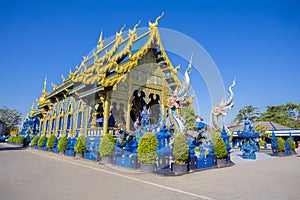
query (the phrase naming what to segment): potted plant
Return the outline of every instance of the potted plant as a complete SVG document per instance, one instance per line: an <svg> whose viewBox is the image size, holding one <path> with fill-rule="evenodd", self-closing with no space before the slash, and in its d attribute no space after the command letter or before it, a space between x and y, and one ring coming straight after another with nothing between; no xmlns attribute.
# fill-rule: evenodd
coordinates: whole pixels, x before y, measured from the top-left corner
<svg viewBox="0 0 300 200"><path fill-rule="evenodd" d="M185 136L182 134L178 134L174 139L173 155L175 159L172 167L172 171L177 175L186 174L188 173L188 165L189 155L188 146L185 140Z"/></svg>
<svg viewBox="0 0 300 200"><path fill-rule="evenodd" d="M37 135L31 140L31 147L36 148L37 146L37 141L38 141L40 137L41 136Z"/></svg>
<svg viewBox="0 0 300 200"><path fill-rule="evenodd" d="M25 137L23 136L17 136L16 139L16 144L18 144L18 145L23 147L24 145L24 141Z"/></svg>
<svg viewBox="0 0 300 200"><path fill-rule="evenodd" d="M53 134L52 134L47 141L46 145L48 149L48 151L52 151L52 150L54 147L54 143L56 139L56 136Z"/></svg>
<svg viewBox="0 0 300 200"><path fill-rule="evenodd" d="M158 146L158 142L156 137L153 133L149 132L146 132L140 139L137 150L138 155L138 159L141 164L141 170L145 172L151 172L155 171L156 167L155 161L157 157L156 151Z"/></svg>
<svg viewBox="0 0 300 200"><path fill-rule="evenodd" d="M115 150L115 142L113 136L110 134L105 134L103 138L101 140L99 144L99 151L101 158L101 160L103 163L112 164L113 160L113 157L112 157Z"/></svg>
<svg viewBox="0 0 300 200"><path fill-rule="evenodd" d="M58 147L57 145L59 152L59 154L63 154L61 155L65 154L67 144L68 140L66 136L64 136L59 140L58 145Z"/></svg>
<svg viewBox="0 0 300 200"><path fill-rule="evenodd" d="M46 139L46 136L44 135L40 137L38 141L38 145L39 149L43 149L42 148L44 144L44 140Z"/></svg>
<svg viewBox="0 0 300 200"><path fill-rule="evenodd" d="M227 155L227 151L225 142L224 141L219 133L215 133L213 140L214 150L215 156L216 154L217 161L217 165L218 167L222 167L226 166L227 162L226 159Z"/></svg>
<svg viewBox="0 0 300 200"><path fill-rule="evenodd" d="M281 156L285 156L285 145L284 144L285 142L283 138L279 137L278 140L278 155Z"/></svg>
<svg viewBox="0 0 300 200"><path fill-rule="evenodd" d="M76 152L75 157L79 158L83 158L83 155L85 151L86 147L86 140L84 136L85 135L81 135L79 138L78 136L74 149L75 154Z"/></svg>
<svg viewBox="0 0 300 200"><path fill-rule="evenodd" d="M290 146L291 155L292 154L294 155L297 154L295 150L295 145L294 141L290 138L287 139L287 140Z"/></svg>

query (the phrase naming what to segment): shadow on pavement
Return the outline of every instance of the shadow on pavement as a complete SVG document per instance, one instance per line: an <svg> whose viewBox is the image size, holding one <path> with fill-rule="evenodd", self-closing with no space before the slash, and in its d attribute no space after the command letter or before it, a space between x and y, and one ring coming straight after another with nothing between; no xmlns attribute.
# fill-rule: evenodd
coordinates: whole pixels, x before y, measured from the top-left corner
<svg viewBox="0 0 300 200"><path fill-rule="evenodd" d="M14 146L16 147L12 146L6 146L0 145L0 152L3 151L18 150L24 150L24 148L22 147Z"/></svg>

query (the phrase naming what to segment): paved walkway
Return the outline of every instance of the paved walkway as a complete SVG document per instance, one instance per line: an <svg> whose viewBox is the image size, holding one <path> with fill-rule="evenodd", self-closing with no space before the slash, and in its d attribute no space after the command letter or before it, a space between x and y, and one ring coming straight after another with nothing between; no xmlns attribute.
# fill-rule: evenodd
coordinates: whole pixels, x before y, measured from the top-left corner
<svg viewBox="0 0 300 200"><path fill-rule="evenodd" d="M224 168L201 171L182 176L174 177L163 177L152 174L148 174L130 170L121 170L118 168L113 168L93 162L36 150L22 149L2 143L0 143L0 200L23 200L58 199L62 200L77 199L119 199L123 200L132 199L202 199L265 199L279 199L299 199L300 195L299 187L300 183L300 157L294 156L280 158L276 157L268 159L263 159L241 163L230 167Z"/></svg>

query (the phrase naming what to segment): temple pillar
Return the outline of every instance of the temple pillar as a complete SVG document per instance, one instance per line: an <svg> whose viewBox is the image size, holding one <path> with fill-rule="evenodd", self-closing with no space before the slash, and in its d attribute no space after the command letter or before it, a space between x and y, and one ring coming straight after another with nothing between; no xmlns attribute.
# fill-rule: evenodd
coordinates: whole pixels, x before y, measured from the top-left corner
<svg viewBox="0 0 300 200"><path fill-rule="evenodd" d="M165 79L162 79L163 84L162 85L162 96L161 105L160 103L161 107L162 121L165 122L166 118L166 111L165 106L168 106L166 105L167 101L167 90L166 86L167 84Z"/></svg>
<svg viewBox="0 0 300 200"><path fill-rule="evenodd" d="M106 134L108 133L108 122L110 109L110 105L111 101L110 103L111 97L111 91L109 91L106 93L106 97L104 103L104 116L103 129L103 133Z"/></svg>

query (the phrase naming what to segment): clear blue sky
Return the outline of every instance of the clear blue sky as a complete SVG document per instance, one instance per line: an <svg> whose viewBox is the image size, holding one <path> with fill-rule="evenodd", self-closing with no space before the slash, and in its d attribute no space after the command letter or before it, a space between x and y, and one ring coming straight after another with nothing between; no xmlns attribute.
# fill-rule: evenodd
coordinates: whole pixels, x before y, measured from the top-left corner
<svg viewBox="0 0 300 200"><path fill-rule="evenodd" d="M148 26L148 20L152 21L164 11L165 15L158 26L176 30L191 37L202 45L210 55L218 67L223 78L225 85L229 85L234 77L237 76L237 85L234 90L236 97L236 104L233 110L228 115L229 121L234 117L240 108L246 105L254 105L263 111L266 105L276 105L292 101L300 104L299 80L300 76L300 5L298 1L285 0L279 1L274 0L246 1L233 0L219 1L214 0L200 1L165 1L161 0L141 1L91 1L87 0L77 1L54 0L48 1L20 1L0 0L0 58L1 64L0 83L1 87L0 100L0 107L5 106L19 110L25 114L30 111L31 104L40 97L45 75L49 79L48 90L52 92L51 81L57 84L61 83L60 74L66 74L72 68L80 63L82 57L96 46L99 34L102 29L105 37L113 36L125 23L127 27L132 27L141 19L141 26ZM208 95L204 85L204 89L199 92L200 114L208 121L211 108L208 104ZM199 82L203 86L203 80L191 80L195 83Z"/></svg>

